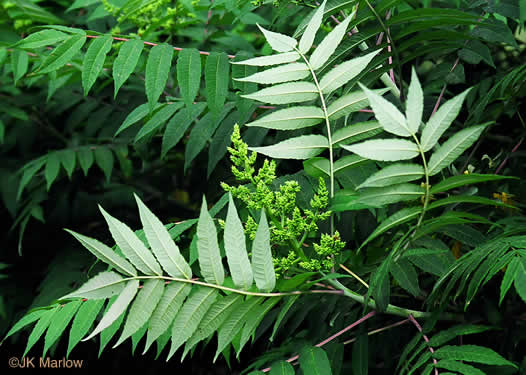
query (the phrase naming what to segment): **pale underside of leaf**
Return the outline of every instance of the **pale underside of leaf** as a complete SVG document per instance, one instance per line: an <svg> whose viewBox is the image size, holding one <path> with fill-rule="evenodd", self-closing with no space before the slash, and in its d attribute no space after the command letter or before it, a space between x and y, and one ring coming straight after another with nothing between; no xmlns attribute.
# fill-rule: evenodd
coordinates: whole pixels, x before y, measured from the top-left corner
<svg viewBox="0 0 526 375"><path fill-rule="evenodd" d="M412 73L410 87L409 85L406 106L406 114L407 124L410 131L415 135L419 129L420 125L422 121L422 117L424 101L423 91L415 71L414 67L412 67Z"/></svg>
<svg viewBox="0 0 526 375"><path fill-rule="evenodd" d="M275 158L286 159L307 159L316 156L328 148L328 142L327 138L321 135L307 135L286 140L274 145L259 147L249 147L250 150Z"/></svg>
<svg viewBox="0 0 526 375"><path fill-rule="evenodd" d="M339 88L354 78L366 68L371 61L382 49L379 49L370 53L360 57L358 57L340 64L331 70L323 76L319 83L321 91L325 94L328 94Z"/></svg>
<svg viewBox="0 0 526 375"><path fill-rule="evenodd" d="M138 290L139 284L139 280L130 280L110 308L103 317L97 326L88 337L85 338L81 341L86 341L92 338L102 331L107 328L118 318L125 312L128 306L134 298Z"/></svg>
<svg viewBox="0 0 526 375"><path fill-rule="evenodd" d="M236 81L247 82L252 82L262 84L273 84L294 81L306 78L309 74L309 69L305 63L291 63L262 71L243 78L235 78Z"/></svg>
<svg viewBox="0 0 526 375"><path fill-rule="evenodd" d="M382 187L400 183L412 181L421 178L424 174L424 170L422 166L417 164L397 163L382 169L371 176L356 188L359 189L369 187Z"/></svg>
<svg viewBox="0 0 526 375"><path fill-rule="evenodd" d="M285 83L263 89L251 94L241 95L245 98L272 104L284 104L309 101L317 98L319 94L317 89L313 82L293 82L291 83Z"/></svg>
<svg viewBox="0 0 526 375"><path fill-rule="evenodd" d="M265 210L261 210L261 216L252 247L252 267L254 275L254 279L259 290L266 292L270 292L275 287L276 279L270 246L270 234L266 217Z"/></svg>
<svg viewBox="0 0 526 375"><path fill-rule="evenodd" d="M360 86L367 95L370 105L374 112L376 118L387 132L400 136L408 137L414 134L409 128L405 117L394 104L388 101L381 96L376 94L364 86L360 84Z"/></svg>
<svg viewBox="0 0 526 375"><path fill-rule="evenodd" d="M429 160L428 167L430 176L433 176L452 163L468 148L476 141L487 125L480 125L467 128L460 131L447 140L440 148L433 153Z"/></svg>
<svg viewBox="0 0 526 375"><path fill-rule="evenodd" d="M224 281L224 272L217 239L217 231L214 222L207 209L206 203L206 199L203 197L200 216L197 226L197 243L198 259L202 276L208 283L212 283L218 285L222 285Z"/></svg>
<svg viewBox="0 0 526 375"><path fill-rule="evenodd" d="M329 119L334 120L365 108L369 105L369 101L366 94L363 90L358 90L345 95L337 99L330 104L327 109ZM373 90L374 93L381 95L388 91L390 89L383 89Z"/></svg>
<svg viewBox="0 0 526 375"><path fill-rule="evenodd" d="M147 275L154 275L161 276L162 272L161 268L150 251L146 247L144 244L130 228L125 224L113 217L100 206L99 209L103 215L108 225L113 238L123 253L135 267Z"/></svg>
<svg viewBox="0 0 526 375"><path fill-rule="evenodd" d="M316 48L313 52L310 57L309 62L313 70L319 69L329 58L334 52L340 43L342 39L345 34L347 28L354 15L354 11L352 14L334 28L323 40Z"/></svg>
<svg viewBox="0 0 526 375"><path fill-rule="evenodd" d="M307 26L299 42L298 50L303 54L309 51L312 46L315 36L320 27L323 20L324 13L326 2L326 0L321 4L318 8L312 17Z"/></svg>
<svg viewBox="0 0 526 375"><path fill-rule="evenodd" d="M325 117L323 112L320 108L312 106L296 106L279 110L271 113L261 118L246 124L246 126L255 126L280 130L290 130L303 128L313 126L323 121Z"/></svg>
<svg viewBox="0 0 526 375"><path fill-rule="evenodd" d="M181 254L179 249L162 223L146 206L136 194L135 197L139 210L141 220L146 237L154 254L164 270L172 277L191 279L192 275L191 268Z"/></svg>
<svg viewBox="0 0 526 375"><path fill-rule="evenodd" d="M90 279L77 290L62 297L61 299L75 298L98 299L103 299L110 298L115 295L118 295L123 289L125 285L122 276L112 271L106 271L98 274Z"/></svg>
<svg viewBox="0 0 526 375"><path fill-rule="evenodd" d="M462 104L470 89L469 89L449 100L441 106L438 110L428 121L422 132L420 143L424 152L430 150L438 141L442 135L449 127L460 111Z"/></svg>
<svg viewBox="0 0 526 375"><path fill-rule="evenodd" d="M298 60L300 58L300 54L296 52L286 52L288 53L283 53L275 55L265 56L256 57L241 61L236 61L230 63L237 64L253 66L270 66L293 62Z"/></svg>
<svg viewBox="0 0 526 375"><path fill-rule="evenodd" d="M99 259L113 267L120 272L132 276L137 276L137 271L127 260L120 256L116 253L110 248L106 245L96 240L69 230L65 229L69 233L73 235L80 243L94 255Z"/></svg>
<svg viewBox="0 0 526 375"><path fill-rule="evenodd" d="M340 129L335 132L332 137L332 141L334 146L338 146L342 143L353 143L373 136L383 132L383 128L378 121L367 121L369 122L358 123L350 125L346 127Z"/></svg>
<svg viewBox="0 0 526 375"><path fill-rule="evenodd" d="M247 290L251 287L253 279L253 275L246 247L244 230L236 210L231 194L229 194L229 205L225 223L224 240L225 251L231 275L235 285L240 288Z"/></svg>
<svg viewBox="0 0 526 375"><path fill-rule="evenodd" d="M342 145L341 147L349 151L357 154L361 156L372 160L387 161L394 161L411 159L415 157L419 154L418 147L415 143L406 140L398 139L375 139L352 145Z"/></svg>
<svg viewBox="0 0 526 375"><path fill-rule="evenodd" d="M295 49L298 42L293 38L289 36L282 34L270 31L265 29L258 24L257 26L264 35L267 41L274 50L278 52L289 52Z"/></svg>

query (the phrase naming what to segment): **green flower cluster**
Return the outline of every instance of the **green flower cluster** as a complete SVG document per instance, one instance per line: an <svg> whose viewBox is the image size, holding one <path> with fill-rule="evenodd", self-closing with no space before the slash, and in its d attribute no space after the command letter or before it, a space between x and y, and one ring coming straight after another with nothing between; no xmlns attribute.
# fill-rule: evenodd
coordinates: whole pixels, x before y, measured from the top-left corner
<svg viewBox="0 0 526 375"><path fill-rule="evenodd" d="M282 251L275 251L274 265L277 272L283 273L294 267L298 262L301 268L309 270L327 270L333 267L332 256L339 253L345 244L339 240L339 235L335 235L332 241L327 240L333 236L323 234L320 244L314 244L312 253L316 258L312 259L304 253L304 247L311 248L304 241L318 230L318 224L330 218L331 212L326 210L328 206L328 191L324 180L320 178L317 192L310 202L310 209L303 210L298 207L296 201L297 195L301 189L297 181L287 181L279 187L277 191L270 188L276 177L276 165L274 161L264 160L262 167L256 171L255 165L257 157L255 152L249 153L248 146L241 138L239 128L236 124L231 139L233 144L228 149L233 166L232 171L237 181L248 183L244 185L232 186L222 182L221 185L224 190L231 193L234 197L244 202L249 211L256 212L264 208L270 221L271 244ZM258 228L256 221L250 214L245 223L245 232L252 241ZM286 256L279 256L284 252Z"/></svg>

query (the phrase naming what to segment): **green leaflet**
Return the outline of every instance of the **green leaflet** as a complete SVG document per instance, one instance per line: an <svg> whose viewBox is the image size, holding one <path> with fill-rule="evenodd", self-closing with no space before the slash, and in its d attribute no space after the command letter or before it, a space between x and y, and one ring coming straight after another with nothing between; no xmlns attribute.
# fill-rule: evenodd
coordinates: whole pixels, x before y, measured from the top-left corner
<svg viewBox="0 0 526 375"><path fill-rule="evenodd" d="M224 281L224 272L217 239L217 231L214 222L207 209L206 200L204 196L203 199L199 220L197 226L197 243L198 257L201 273L204 279L208 282L218 285L222 285Z"/></svg>
<svg viewBox="0 0 526 375"><path fill-rule="evenodd" d="M155 275L160 276L163 274L160 266L150 251L146 247L144 244L128 226L110 215L99 204L99 209L103 215L107 223L113 238L123 253L137 269L147 275Z"/></svg>
<svg viewBox="0 0 526 375"><path fill-rule="evenodd" d="M48 154L46 165L44 170L44 174L46 181L46 188L49 192L50 187L57 177L59 173L60 169L60 160L57 152L53 152Z"/></svg>
<svg viewBox="0 0 526 375"><path fill-rule="evenodd" d="M267 30L262 27L258 24L257 26L264 35L267 41L274 50L278 52L289 52L295 49L298 42L293 38L289 36Z"/></svg>
<svg viewBox="0 0 526 375"><path fill-rule="evenodd" d="M206 103L195 103L190 109L184 108L175 115L172 118L167 124L163 137L161 151L161 158L164 158L171 149L176 146L183 136L188 128L192 123L202 112L206 107Z"/></svg>
<svg viewBox="0 0 526 375"><path fill-rule="evenodd" d="M82 83L84 90L84 96L88 96L87 95L102 70L106 56L111 49L113 39L111 35L107 35L94 39L90 44L85 55L82 73Z"/></svg>
<svg viewBox="0 0 526 375"><path fill-rule="evenodd" d="M41 356L45 357L48 350L57 340L62 334L77 311L83 303L82 299L65 304L61 306L58 312L54 314L48 329L46 333L45 340L43 355Z"/></svg>
<svg viewBox="0 0 526 375"><path fill-rule="evenodd" d="M163 269L172 277L192 279L192 272L190 267L180 252L179 248L172 239L168 231L162 223L144 204L137 195L134 195L139 209L140 216L144 231L152 252L153 252Z"/></svg>
<svg viewBox="0 0 526 375"><path fill-rule="evenodd" d="M253 66L269 66L281 64L294 62L300 58L300 54L296 52L286 52L288 53L283 53L275 55L267 56L256 57L241 61L236 61L230 63L234 64L239 64Z"/></svg>
<svg viewBox="0 0 526 375"><path fill-rule="evenodd" d="M224 232L224 241L225 251L231 275L235 285L240 288L247 290L251 287L253 280L253 275L246 247L244 230L231 195L229 192L229 203Z"/></svg>
<svg viewBox="0 0 526 375"><path fill-rule="evenodd" d="M90 335L83 339L82 341L86 341L92 338L102 331L107 328L118 318L125 312L131 302L134 298L137 293L139 285L139 280L129 280L124 289L114 302L109 309L105 314L97 326Z"/></svg>
<svg viewBox="0 0 526 375"><path fill-rule="evenodd" d="M416 134L418 132L420 125L422 121L422 115L423 111L424 99L423 91L413 66L412 69L411 82L408 91L406 105L406 113L407 125L409 130L412 134Z"/></svg>
<svg viewBox="0 0 526 375"><path fill-rule="evenodd" d="M138 142L155 132L162 126L166 123L171 116L182 107L183 107L183 103L177 102L164 105L154 114L144 125L135 136L134 143Z"/></svg>
<svg viewBox="0 0 526 375"><path fill-rule="evenodd" d="M237 305L229 316L219 329L218 336L218 346L214 358L214 363L218 356L234 338L238 334L249 317L263 300L263 297L252 297L245 300L242 299L238 301Z"/></svg>
<svg viewBox="0 0 526 375"><path fill-rule="evenodd" d="M401 287L407 291L415 297L419 296L421 293L418 282L418 275L416 271L412 265L408 260L403 259L399 259L398 261L391 263L389 270L391 274Z"/></svg>
<svg viewBox="0 0 526 375"><path fill-rule="evenodd" d="M294 367L288 362L282 360L274 363L271 365L271 369L269 373L269 375L294 375L295 373Z"/></svg>
<svg viewBox="0 0 526 375"><path fill-rule="evenodd" d="M376 118L387 132L400 136L409 137L415 133L408 126L405 116L390 102L385 99L381 96L376 94L364 86L360 84L361 89L365 92L369 100L369 102L374 112Z"/></svg>
<svg viewBox="0 0 526 375"><path fill-rule="evenodd" d="M503 179L511 179L516 178L511 176L494 175L488 174L480 174L471 173L467 174L463 174L449 177L432 186L429 193L434 194L447 191L461 186L469 185L481 182L490 181L495 181Z"/></svg>
<svg viewBox="0 0 526 375"><path fill-rule="evenodd" d="M152 279L150 280L146 280L143 285L131 307L122 333L116 344L112 347L114 348L143 327L151 317L164 292L164 280L160 279Z"/></svg>
<svg viewBox="0 0 526 375"><path fill-rule="evenodd" d="M326 137L319 135L307 135L286 140L274 145L261 147L249 147L250 150L275 158L286 159L307 159L316 156L325 150L328 146L328 141Z"/></svg>
<svg viewBox="0 0 526 375"><path fill-rule="evenodd" d="M251 99L271 104L285 104L308 101L316 99L319 95L316 86L310 82L294 82L290 83L284 83L260 90L252 94L240 95L244 98Z"/></svg>
<svg viewBox="0 0 526 375"><path fill-rule="evenodd" d="M187 108L193 107L191 106L196 97L199 90L201 77L201 58L198 50L193 48L186 48L179 52L176 69L177 73L177 79L182 97Z"/></svg>
<svg viewBox="0 0 526 375"><path fill-rule="evenodd" d="M419 179L424 176L424 170L421 165L408 163L395 163L378 171L368 178L356 188L359 189L369 187L383 187L405 182L407 182Z"/></svg>
<svg viewBox="0 0 526 375"><path fill-rule="evenodd" d="M69 149L65 149L60 152L59 155L61 163L66 171L68 175L69 178L71 179L75 166L76 162L76 154L74 150Z"/></svg>
<svg viewBox="0 0 526 375"><path fill-rule="evenodd" d="M470 365L461 362L450 360L445 359L440 361L436 364L436 368L440 368L448 370L460 372L461 374L468 375L485 375L485 373L479 369Z"/></svg>
<svg viewBox="0 0 526 375"><path fill-rule="evenodd" d="M23 77L27 73L29 60L27 52L20 50L12 50L11 59L11 65L14 77L14 82L15 87L19 79Z"/></svg>
<svg viewBox="0 0 526 375"><path fill-rule="evenodd" d="M17 194L17 200L19 200L25 187L30 182L33 177L44 165L47 158L41 157L30 162L24 165L21 169L23 173L19 183Z"/></svg>
<svg viewBox="0 0 526 375"><path fill-rule="evenodd" d="M123 277L116 273L111 271L105 271L107 272L102 272L91 278L78 289L75 291L64 296L60 299L78 298L95 299L105 299L110 298L121 293L124 288Z"/></svg>
<svg viewBox="0 0 526 375"><path fill-rule="evenodd" d="M331 70L322 77L319 84L321 90L324 94L328 94L334 91L344 85L364 70L371 61L381 50L380 49L359 57L358 57L340 64Z"/></svg>
<svg viewBox="0 0 526 375"><path fill-rule="evenodd" d="M401 139L375 139L352 145L341 145L342 148L366 158L373 160L386 161L395 161L411 159L419 155L418 147L415 143Z"/></svg>
<svg viewBox="0 0 526 375"><path fill-rule="evenodd" d="M310 73L306 63L291 63L259 72L243 78L233 78L237 81L244 82L251 82L263 84L273 84L286 82L299 80L308 77Z"/></svg>
<svg viewBox="0 0 526 375"><path fill-rule="evenodd" d="M487 125L479 125L463 129L451 137L437 150L431 156L428 163L429 175L432 176L440 172L444 168L452 163L468 148L476 141Z"/></svg>
<svg viewBox="0 0 526 375"><path fill-rule="evenodd" d="M514 286L517 293L522 299L525 303L526 301L526 259L525 257L521 257L521 259L516 276L514 282Z"/></svg>
<svg viewBox="0 0 526 375"><path fill-rule="evenodd" d="M275 272L272 257L269 240L270 238L270 234L265 212L265 210L262 210L260 220L252 247L252 268L257 288L263 291L269 292L273 290L275 286L276 280Z"/></svg>
<svg viewBox="0 0 526 375"><path fill-rule="evenodd" d="M423 130L420 141L422 148L424 152L429 150L436 144L443 133L447 130L459 113L463 102L470 90L468 89L451 99L442 105L438 110L429 120Z"/></svg>
<svg viewBox="0 0 526 375"><path fill-rule="evenodd" d="M128 40L120 47L119 52L113 64L114 92L114 98L116 97L118 92L121 87L127 80L136 67L144 47L143 41L139 40Z"/></svg>
<svg viewBox="0 0 526 375"><path fill-rule="evenodd" d="M102 300L88 300L83 302L75 317L71 327L70 332L67 352L66 357L68 357L71 351L80 341L85 335L91 327L97 316L99 312L103 306L105 301L101 299Z"/></svg>
<svg viewBox="0 0 526 375"><path fill-rule="evenodd" d="M212 288L197 288L197 291L190 296L176 317L172 329L172 342L169 354L168 355L167 360L171 358L177 349L189 339L195 332L203 318L218 296L217 290Z"/></svg>
<svg viewBox="0 0 526 375"><path fill-rule="evenodd" d="M507 268L502 280L500 288L500 292L499 305L501 304L504 298L515 279L519 271L520 265L520 257L514 256L512 261L508 264Z"/></svg>
<svg viewBox="0 0 526 375"><path fill-rule="evenodd" d="M51 52L45 59L40 67L39 73L45 74L56 70L60 68L70 61L80 50L86 41L86 35L82 30L82 33L76 34L71 36L67 39L64 42L54 49Z"/></svg>
<svg viewBox="0 0 526 375"><path fill-rule="evenodd" d="M299 363L304 375L332 375L332 372L329 360L324 350L318 347L306 347L301 350L299 354Z"/></svg>
<svg viewBox="0 0 526 375"><path fill-rule="evenodd" d="M246 124L246 126L255 126L280 130L288 130L299 129L316 125L325 119L324 113L320 108L312 106L295 106L276 111Z"/></svg>
<svg viewBox="0 0 526 375"><path fill-rule="evenodd" d="M320 27L323 20L324 13L325 7L327 1L325 0L318 8L312 17L307 26L299 42L298 50L303 54L308 52L312 46L315 36Z"/></svg>
<svg viewBox="0 0 526 375"><path fill-rule="evenodd" d="M150 112L152 112L161 94L164 90L169 74L174 51L170 45L165 44L161 44L153 47L150 51L146 65L145 80L145 89L148 100Z"/></svg>
<svg viewBox="0 0 526 375"><path fill-rule="evenodd" d="M126 129L144 118L148 115L149 111L149 107L147 103L144 103L135 108L134 110L129 113L121 125L115 133L115 137L116 136Z"/></svg>
<svg viewBox="0 0 526 375"><path fill-rule="evenodd" d="M207 58L205 68L205 80L208 106L212 113L218 115L222 109L226 99L228 91L229 80L229 65L228 56L224 53L220 53L212 52Z"/></svg>
<svg viewBox="0 0 526 375"><path fill-rule="evenodd" d="M365 108L369 105L369 101L366 93L362 90L358 90L342 96L331 103L327 108L328 116L330 120L335 120L342 117ZM387 89L381 89L377 90L372 90L374 94L381 95L389 90Z"/></svg>
<svg viewBox="0 0 526 375"><path fill-rule="evenodd" d="M463 345L459 346L445 346L440 348L435 351L434 356L438 359L445 359L460 360L491 365L510 366L517 368L515 364L505 359L497 353L489 348L473 345Z"/></svg>
<svg viewBox="0 0 526 375"><path fill-rule="evenodd" d="M169 329L174 319L192 288L191 284L181 283L170 283L164 288L164 292L155 309L153 312L151 317L147 334L147 340L143 354L147 352L152 343L158 339L161 335L167 331L172 332Z"/></svg>
<svg viewBox="0 0 526 375"><path fill-rule="evenodd" d="M373 207L379 207L394 203L403 201L416 200L424 195L424 188L418 185L403 183L396 185L392 185L385 187L373 188L369 188L362 193L359 197L357 203L364 204Z"/></svg>
<svg viewBox="0 0 526 375"><path fill-rule="evenodd" d="M137 276L137 271L127 260L120 256L110 248L106 245L96 240L77 233L67 229L64 229L69 233L73 235L83 246L99 259L113 267L120 272L132 276Z"/></svg>
<svg viewBox="0 0 526 375"><path fill-rule="evenodd" d="M335 27L323 40L316 48L311 55L309 61L312 69L316 70L322 67L323 65L329 58L334 52L340 43L344 36L347 28L350 22L354 16L354 12L349 16L342 22Z"/></svg>
<svg viewBox="0 0 526 375"><path fill-rule="evenodd" d="M107 182L109 182L113 168L114 162L114 157L112 151L102 145L94 150L94 155L96 164L100 167L104 174Z"/></svg>
<svg viewBox="0 0 526 375"><path fill-rule="evenodd" d="M332 140L334 146L339 146L343 143L353 143L365 139L370 138L382 132L383 132L383 128L378 121L367 121L369 122L356 123L337 130L333 133Z"/></svg>
<svg viewBox="0 0 526 375"><path fill-rule="evenodd" d="M25 357L29 351L39 339L49 326L54 316L58 311L60 309L60 305L56 305L54 308L46 310L40 317L38 321L34 327L28 339L24 353L22 357Z"/></svg>
<svg viewBox="0 0 526 375"><path fill-rule="evenodd" d="M184 172L189 167L194 159L202 150L219 125L227 115L233 108L233 103L228 103L221 108L220 113L216 114L209 112L198 121L192 130L185 148L185 155Z"/></svg>
<svg viewBox="0 0 526 375"><path fill-rule="evenodd" d="M70 36L62 32L56 30L48 29L49 30L44 30L28 35L27 37L13 45L13 48L34 49L44 47L55 44L64 40Z"/></svg>
<svg viewBox="0 0 526 375"><path fill-rule="evenodd" d="M241 336L239 344L239 348L236 349L236 355L239 359L239 354L250 338L250 337L254 335L255 331L263 319L266 315L280 300L280 298L272 298L267 300L261 305L257 305L251 310L246 322L241 332Z"/></svg>
<svg viewBox="0 0 526 375"><path fill-rule="evenodd" d="M100 340L99 351L98 356L100 357L104 349L112 339L120 328L125 317L125 314L121 314L117 319L113 321L110 326L103 330L100 334ZM111 308L116 301L118 297L114 297L107 302L106 308L103 314L106 314Z"/></svg>
<svg viewBox="0 0 526 375"><path fill-rule="evenodd" d="M28 325L39 319L45 314L47 310L46 310L40 309L42 310L34 310L25 315L19 320L12 327L8 332L2 341L3 341L12 335Z"/></svg>
<svg viewBox="0 0 526 375"><path fill-rule="evenodd" d="M94 156L92 150L86 147L87 148L81 148L77 153L77 155L81 169L83 170L84 176L87 176L89 169L93 164L94 160Z"/></svg>

